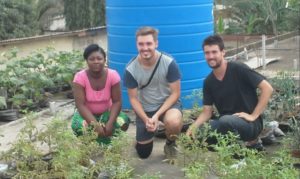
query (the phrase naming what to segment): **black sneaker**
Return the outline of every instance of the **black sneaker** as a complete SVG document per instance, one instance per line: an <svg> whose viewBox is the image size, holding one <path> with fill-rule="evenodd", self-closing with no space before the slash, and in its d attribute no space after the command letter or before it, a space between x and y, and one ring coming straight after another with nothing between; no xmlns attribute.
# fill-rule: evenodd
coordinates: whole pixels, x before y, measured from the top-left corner
<svg viewBox="0 0 300 179"><path fill-rule="evenodd" d="M164 148L164 152L167 159L175 159L177 155L177 151L176 147L177 147L175 142L170 143L172 144L165 144Z"/></svg>

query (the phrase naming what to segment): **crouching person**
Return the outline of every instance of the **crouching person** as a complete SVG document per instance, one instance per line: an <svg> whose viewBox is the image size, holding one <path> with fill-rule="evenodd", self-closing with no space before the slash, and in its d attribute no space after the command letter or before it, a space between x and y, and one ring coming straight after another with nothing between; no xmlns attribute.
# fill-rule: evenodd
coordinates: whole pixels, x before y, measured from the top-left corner
<svg viewBox="0 0 300 179"><path fill-rule="evenodd" d="M73 91L77 110L72 117L72 124L71 126L76 135L82 135L84 129L90 126L98 135L97 143L110 144L110 137L117 134L115 129L119 129L126 131L129 125L130 120L126 114L120 111L121 109L121 101L120 78L119 74L114 70L105 67L106 59L106 55L103 49L96 44L90 44L84 51L83 56L87 64L87 68L76 73L73 82Z"/></svg>
<svg viewBox="0 0 300 179"><path fill-rule="evenodd" d="M224 58L225 53L223 40L220 36L214 35L205 39L202 47L208 64L212 69L212 71L204 81L203 92L203 110L197 119L187 132L187 136L192 134L192 128L197 128L210 119L213 111L213 106L214 104L220 114L220 118L216 120L210 120L210 125L212 130L216 130L218 133L225 134L229 132L229 131L239 135L240 139L246 142L246 146L260 150L262 150L262 144L258 142L258 137L263 128L263 119L261 115L263 112L271 96L273 89L271 85L267 82L263 76L251 69L245 64L234 62L227 62ZM257 95L257 88L260 92L260 96Z"/></svg>
<svg viewBox="0 0 300 179"><path fill-rule="evenodd" d="M128 90L128 95L132 106L136 114L136 150L139 157L144 159L149 157L153 148L153 141L154 133L157 129L159 121L163 122L165 125L167 139L164 148L164 152L167 159L174 159L176 156L176 145L175 141L177 136L180 132L182 127L182 118L181 105L179 100L180 94L180 74L179 69L174 59L170 56L155 49L158 47L158 31L151 27L141 27L136 34L136 45L139 53L136 58L132 59L127 66L124 77L124 84Z"/></svg>

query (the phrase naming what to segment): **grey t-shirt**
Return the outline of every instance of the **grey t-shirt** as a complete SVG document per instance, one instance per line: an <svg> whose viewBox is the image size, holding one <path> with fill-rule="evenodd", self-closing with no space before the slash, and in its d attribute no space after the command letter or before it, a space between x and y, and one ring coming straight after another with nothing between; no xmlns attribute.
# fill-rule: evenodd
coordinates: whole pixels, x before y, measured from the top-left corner
<svg viewBox="0 0 300 179"><path fill-rule="evenodd" d="M175 82L181 78L180 72L178 67L175 61L171 56L161 53L160 62L154 75L149 85L142 89L140 89L143 85L147 84L156 64L150 69L144 69L136 58L132 59L128 64L125 71L124 80L124 86L131 89L138 88L138 98L141 103L143 107L144 111L149 112L155 111L163 104L166 99L171 93L169 86L169 83Z"/></svg>

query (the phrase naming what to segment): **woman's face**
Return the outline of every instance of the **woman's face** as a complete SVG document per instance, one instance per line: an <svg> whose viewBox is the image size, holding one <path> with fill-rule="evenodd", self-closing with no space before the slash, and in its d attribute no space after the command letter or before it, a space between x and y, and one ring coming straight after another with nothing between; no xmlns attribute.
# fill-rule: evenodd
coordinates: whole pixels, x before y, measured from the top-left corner
<svg viewBox="0 0 300 179"><path fill-rule="evenodd" d="M97 51L93 52L88 56L88 57L86 61L87 61L88 68L93 72L98 72L102 71L105 65L106 60L101 52Z"/></svg>

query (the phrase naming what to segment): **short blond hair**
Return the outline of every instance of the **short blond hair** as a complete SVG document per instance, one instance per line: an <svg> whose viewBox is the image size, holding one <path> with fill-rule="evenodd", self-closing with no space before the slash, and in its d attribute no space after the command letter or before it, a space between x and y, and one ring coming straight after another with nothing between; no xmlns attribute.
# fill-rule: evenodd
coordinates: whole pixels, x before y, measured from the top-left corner
<svg viewBox="0 0 300 179"><path fill-rule="evenodd" d="M158 37L158 35L159 31L156 29L152 27L148 26L143 26L145 27L140 27L136 32L136 38L139 36L152 35L154 40L157 41Z"/></svg>

